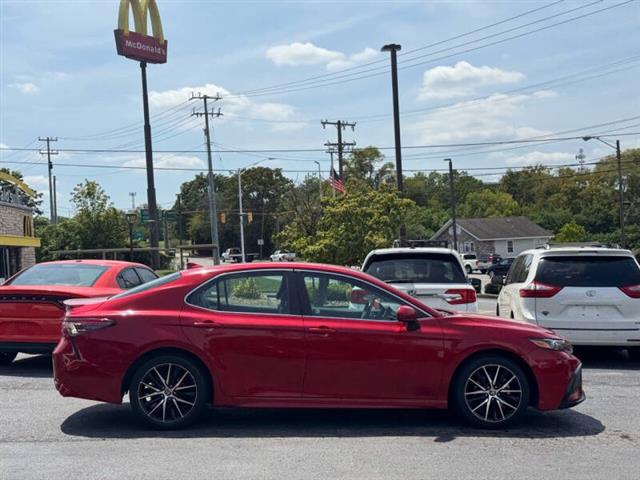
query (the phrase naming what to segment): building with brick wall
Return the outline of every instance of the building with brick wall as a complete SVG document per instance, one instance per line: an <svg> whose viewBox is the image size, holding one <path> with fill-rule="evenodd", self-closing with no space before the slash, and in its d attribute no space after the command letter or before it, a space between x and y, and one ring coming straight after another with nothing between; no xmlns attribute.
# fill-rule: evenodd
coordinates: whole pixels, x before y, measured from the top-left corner
<svg viewBox="0 0 640 480"><path fill-rule="evenodd" d="M11 188L1 188L0 193L0 282L18 271L35 263L35 248L40 247L40 239L34 236L33 225L33 210L24 204L23 197L18 191L30 196L34 193L18 179L0 171L0 179L3 183L3 187L9 184Z"/></svg>
<svg viewBox="0 0 640 480"><path fill-rule="evenodd" d="M480 259L494 253L498 254L504 258L514 257L525 250L546 245L553 236L553 233L541 227L526 217L518 217L484 218L466 218L456 219L458 251L465 253L475 253ZM453 249L453 232L452 221L449 220L432 236L430 240L445 241Z"/></svg>

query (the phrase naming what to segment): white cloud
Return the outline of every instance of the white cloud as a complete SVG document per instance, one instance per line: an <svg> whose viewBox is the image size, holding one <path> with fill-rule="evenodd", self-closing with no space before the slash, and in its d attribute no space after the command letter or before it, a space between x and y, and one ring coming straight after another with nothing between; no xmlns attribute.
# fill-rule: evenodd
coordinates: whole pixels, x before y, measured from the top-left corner
<svg viewBox="0 0 640 480"><path fill-rule="evenodd" d="M418 96L418 100L442 99L459 97L471 95L480 88L485 86L517 83L524 79L525 75L519 72L503 70L495 67L486 66L476 67L465 61L461 61L452 66L438 66L426 71L423 76L423 85Z"/></svg>
<svg viewBox="0 0 640 480"><path fill-rule="evenodd" d="M156 153L154 156L154 167L159 168L205 168L205 162L198 157L194 156ZM145 167L146 164L144 156L137 156L122 163L122 166L127 167Z"/></svg>
<svg viewBox="0 0 640 480"><path fill-rule="evenodd" d="M33 175L29 176L24 176L24 182L32 188L43 187L48 187L48 177L41 175Z"/></svg>
<svg viewBox="0 0 640 480"><path fill-rule="evenodd" d="M509 165L528 165L566 163L570 162L575 159L575 154L564 152L549 152L533 151L525 154L513 157L507 157L506 162Z"/></svg>
<svg viewBox="0 0 640 480"><path fill-rule="evenodd" d="M36 85L27 81L26 83L12 83L7 86L18 90L24 94L35 94L39 92L40 88Z"/></svg>
<svg viewBox="0 0 640 480"><path fill-rule="evenodd" d="M417 122L407 126L408 133L419 143L456 143L468 141L487 141L503 139L524 138L547 134L547 131L519 124L528 120L524 114L524 108L528 102L548 98L548 93L541 95L537 92L532 94L511 95L497 94L484 99L461 102L451 107L434 110Z"/></svg>
<svg viewBox="0 0 640 480"><path fill-rule="evenodd" d="M287 45L279 45L271 47L266 51L266 57L276 65L281 66L285 65L289 66L310 65L325 64L328 70L333 71L349 67L370 60L378 55L378 51L372 48L367 47L363 51L348 55L342 52L319 47L309 42L305 43L295 42Z"/></svg>
<svg viewBox="0 0 640 480"><path fill-rule="evenodd" d="M177 105L190 98L192 93L213 96L220 95L223 101L216 104L210 103L210 107L220 106L223 114L219 121L223 122L227 119L241 121L257 119L292 122L296 120L296 111L294 107L287 104L271 102L259 103L246 96L234 96L225 88L212 84L168 90L160 92L152 91L149 96L151 107L165 108ZM301 123L289 123L286 129L298 128L306 124ZM201 110L202 102L193 104L195 108ZM185 128L189 128L193 124L187 123ZM273 126L272 129L278 129L282 126Z"/></svg>

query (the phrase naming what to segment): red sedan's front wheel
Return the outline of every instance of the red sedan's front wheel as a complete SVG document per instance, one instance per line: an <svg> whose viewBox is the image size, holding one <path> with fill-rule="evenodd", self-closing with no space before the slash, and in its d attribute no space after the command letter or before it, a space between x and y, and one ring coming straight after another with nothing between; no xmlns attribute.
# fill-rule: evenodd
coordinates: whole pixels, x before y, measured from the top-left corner
<svg viewBox="0 0 640 480"><path fill-rule="evenodd" d="M527 377L519 365L507 358L497 355L484 355L474 359L462 367L455 378L452 392L455 409L463 416L466 421L476 426L487 428L504 428L520 420L525 413L529 404L530 394L530 387Z"/></svg>
<svg viewBox="0 0 640 480"><path fill-rule="evenodd" d="M185 427L197 420L204 410L207 396L207 384L200 368L188 358L177 355L159 355L146 361L137 369L132 378L129 393L132 408L137 417L146 423L158 429L176 429Z"/></svg>

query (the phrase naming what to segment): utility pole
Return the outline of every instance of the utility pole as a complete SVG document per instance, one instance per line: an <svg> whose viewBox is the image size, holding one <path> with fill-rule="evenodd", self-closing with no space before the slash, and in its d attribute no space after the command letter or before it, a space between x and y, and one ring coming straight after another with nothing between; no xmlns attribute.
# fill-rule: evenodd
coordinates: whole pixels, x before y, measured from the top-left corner
<svg viewBox="0 0 640 480"><path fill-rule="evenodd" d="M39 141L46 142L46 152L40 151L41 156L47 154L48 174L49 189L50 205L50 219L51 223L56 224L55 212L54 199L53 184L52 175L53 165L51 159L51 155L58 155L59 152L56 150L52 152L50 143L57 142L59 139L47 136L46 138L39 137Z"/></svg>
<svg viewBox="0 0 640 480"><path fill-rule="evenodd" d="M136 192L129 192L129 196L131 197L132 210L135 210L135 198L137 194Z"/></svg>
<svg viewBox="0 0 640 480"><path fill-rule="evenodd" d="M149 227L151 252L151 267L155 269L159 268L160 259L158 247L159 245L159 226L153 164L152 140L151 133L146 69L147 64L144 60L140 62L142 82L144 125L145 149L146 170L147 178L147 200L149 215Z"/></svg>
<svg viewBox="0 0 640 480"><path fill-rule="evenodd" d="M239 209L240 228L241 246L241 251L242 263L246 263L245 251L244 228L244 217L243 208L242 195L241 176L243 172L243 169L238 169L238 187Z"/></svg>
<svg viewBox="0 0 640 480"><path fill-rule="evenodd" d="M452 214L453 242L454 250L458 251L457 232L456 209L456 204L453 172L452 161L449 157L449 159L444 159L444 161L448 161L449 165L449 174L450 194L450 198Z"/></svg>
<svg viewBox="0 0 640 480"><path fill-rule="evenodd" d="M211 149L211 138L209 124L209 116L214 117L218 117L222 115L219 108L217 112L212 109L210 113L208 110L208 99L215 101L222 100L218 94L214 97L198 94L197 96L192 94L191 99L203 100L204 112L199 112L193 111L191 115L197 117L204 116L205 120L205 127L204 131L207 145L208 171L208 198L210 222L211 233L212 253L213 261L216 266L220 263L220 257L218 233L218 226L217 211Z"/></svg>
<svg viewBox="0 0 640 480"><path fill-rule="evenodd" d="M348 127L350 127L354 132L356 124L355 122L348 122L340 120L334 121L323 120L321 123L324 129L328 125L334 125L337 129L337 142L335 143L326 142L324 146L331 147L337 147L339 172L340 178L343 178L343 163L345 147L353 147L357 144L354 142L343 142L342 137L342 131Z"/></svg>
<svg viewBox="0 0 640 480"><path fill-rule="evenodd" d="M182 241L183 236L182 231L182 214L181 195L177 193L177 218L178 226L177 224L178 236L178 245L182 247L183 239ZM179 247L180 265L180 270L184 269L183 249Z"/></svg>
<svg viewBox="0 0 640 480"><path fill-rule="evenodd" d="M584 172L584 162L586 158L586 154L585 156L584 151L581 147L578 152L575 156L576 161L579 163L579 172L582 173Z"/></svg>
<svg viewBox="0 0 640 480"><path fill-rule="evenodd" d="M396 170L397 188L400 196L403 196L403 177L401 151L400 121L399 104L398 84L397 63L397 51L401 50L400 44L389 44L382 47L381 51L386 52L390 52L393 105L394 123L395 155L396 153ZM406 228L404 222L400 227L400 245L405 247L406 241Z"/></svg>

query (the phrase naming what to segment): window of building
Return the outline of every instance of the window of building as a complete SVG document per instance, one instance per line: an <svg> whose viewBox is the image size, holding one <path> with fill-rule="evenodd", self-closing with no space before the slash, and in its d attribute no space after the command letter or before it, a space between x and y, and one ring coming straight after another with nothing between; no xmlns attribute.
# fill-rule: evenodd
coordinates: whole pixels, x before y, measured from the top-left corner
<svg viewBox="0 0 640 480"><path fill-rule="evenodd" d="M514 251L514 247L513 240L508 240L507 243L507 253L513 253Z"/></svg>

